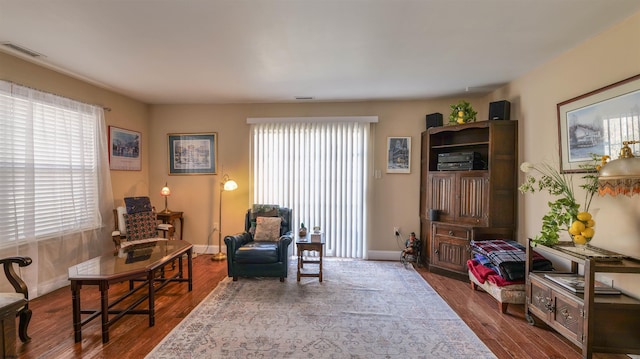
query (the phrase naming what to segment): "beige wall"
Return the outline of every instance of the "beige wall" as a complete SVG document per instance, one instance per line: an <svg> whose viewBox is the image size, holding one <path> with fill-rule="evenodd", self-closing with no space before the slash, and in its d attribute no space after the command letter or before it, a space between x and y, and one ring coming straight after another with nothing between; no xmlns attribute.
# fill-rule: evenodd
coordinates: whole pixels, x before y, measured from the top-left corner
<svg viewBox="0 0 640 359"><path fill-rule="evenodd" d="M222 225L223 235L240 232L244 226L244 213L250 205L249 160L249 125L245 124L248 117L370 116L379 116L379 122L375 126L374 169L382 171L382 178L373 180L373 204L371 210L372 233L368 240L372 257L396 259L403 242L399 244L393 234L393 227L400 227L404 239L412 231L419 233L418 200L419 191L420 135L425 129L425 115L434 112L449 113L449 105L457 99L421 101L399 101L281 104L203 105L172 105L152 106L150 135L151 148L150 186L157 202L161 199L157 193L166 180L172 189L169 208L185 212L185 238L196 244L212 244L217 252L218 232L211 234L215 224L218 220L219 182L222 172L214 176L168 176L167 143L167 133L178 133L218 132L218 159L220 168L238 182L239 189L232 192L225 192ZM386 174L384 170L386 159L386 142L388 136L412 136L411 174ZM488 115L488 102L470 99L478 111L478 118L485 119Z"/></svg>
<svg viewBox="0 0 640 359"><path fill-rule="evenodd" d="M640 73L640 12L628 19L530 72L495 93L495 98L507 98L515 105L511 112L520 120L519 133L519 161L559 163L556 104ZM590 244L640 258L640 197L600 197L596 195L591 206L596 222L596 235ZM542 217L548 210L547 202L551 198L541 193L533 195L519 195L519 236L520 242L539 233ZM617 285L622 285L640 297L640 281L638 276L613 276ZM584 198L584 192L577 188L576 195L578 199ZM580 175L575 175L574 180L576 187L581 183ZM520 182L524 181L524 175L520 173Z"/></svg>

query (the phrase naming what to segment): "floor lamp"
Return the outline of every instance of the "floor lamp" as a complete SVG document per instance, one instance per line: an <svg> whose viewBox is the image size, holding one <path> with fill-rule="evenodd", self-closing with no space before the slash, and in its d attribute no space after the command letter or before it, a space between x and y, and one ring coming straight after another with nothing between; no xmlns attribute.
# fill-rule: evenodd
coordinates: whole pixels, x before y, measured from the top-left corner
<svg viewBox="0 0 640 359"><path fill-rule="evenodd" d="M212 260L215 261L226 260L226 254L222 252L222 245L221 247L222 239L222 233L221 229L222 219L222 193L225 191L231 191L236 190L238 186L236 182L230 178L226 173L221 180L220 187L220 201L219 206L218 237L219 237L218 244L219 249L217 253L212 256Z"/></svg>

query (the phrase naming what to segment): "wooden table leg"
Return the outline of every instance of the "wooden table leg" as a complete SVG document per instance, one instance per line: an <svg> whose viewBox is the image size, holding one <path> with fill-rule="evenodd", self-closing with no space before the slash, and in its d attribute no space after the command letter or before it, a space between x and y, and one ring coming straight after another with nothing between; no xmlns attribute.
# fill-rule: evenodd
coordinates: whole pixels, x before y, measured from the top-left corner
<svg viewBox="0 0 640 359"><path fill-rule="evenodd" d="M108 309L109 311L108 300L108 295L109 283L106 281L100 281L101 303L101 307L102 329L102 339L103 343L107 343L109 340L109 316Z"/></svg>
<svg viewBox="0 0 640 359"><path fill-rule="evenodd" d="M149 270L148 273L148 291L149 313L149 327L153 327L155 323L155 293L154 280L155 276L154 274L155 270Z"/></svg>
<svg viewBox="0 0 640 359"><path fill-rule="evenodd" d="M81 341L82 334L81 333L81 329L82 325L81 321L80 294L81 284L78 284L77 281L71 281L72 299L73 322L74 336L74 340L76 343Z"/></svg>
<svg viewBox="0 0 640 359"><path fill-rule="evenodd" d="M323 248L321 245L319 252L319 282L322 282L323 280Z"/></svg>
<svg viewBox="0 0 640 359"><path fill-rule="evenodd" d="M191 291L192 291L192 280L193 276L192 269L192 261L193 253L192 249L189 249L187 253L188 276L188 290Z"/></svg>
<svg viewBox="0 0 640 359"><path fill-rule="evenodd" d="M298 263L297 276L297 280L299 283L301 276L300 277L302 265L303 263L302 252L299 247L298 250Z"/></svg>

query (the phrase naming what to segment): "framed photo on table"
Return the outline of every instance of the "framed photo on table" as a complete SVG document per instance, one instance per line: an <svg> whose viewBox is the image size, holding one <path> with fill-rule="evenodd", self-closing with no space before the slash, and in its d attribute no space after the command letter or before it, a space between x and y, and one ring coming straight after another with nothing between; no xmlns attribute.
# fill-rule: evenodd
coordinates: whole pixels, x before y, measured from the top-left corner
<svg viewBox="0 0 640 359"><path fill-rule="evenodd" d="M217 166L217 133L212 133L173 134L168 134L169 174L174 175L216 174Z"/></svg>
<svg viewBox="0 0 640 359"><path fill-rule="evenodd" d="M623 141L639 139L640 119L640 74L557 104L561 173L583 173L589 171L581 166L591 162L593 154L599 156L608 155L613 159L617 159ZM630 145L634 153L640 152L640 144Z"/></svg>
<svg viewBox="0 0 640 359"><path fill-rule="evenodd" d="M410 173L411 162L411 137L387 137L387 164L386 173Z"/></svg>
<svg viewBox="0 0 640 359"><path fill-rule="evenodd" d="M113 126L109 126L109 161L111 170L120 170L137 171L141 170L141 156L140 152L141 144L141 134L142 133Z"/></svg>

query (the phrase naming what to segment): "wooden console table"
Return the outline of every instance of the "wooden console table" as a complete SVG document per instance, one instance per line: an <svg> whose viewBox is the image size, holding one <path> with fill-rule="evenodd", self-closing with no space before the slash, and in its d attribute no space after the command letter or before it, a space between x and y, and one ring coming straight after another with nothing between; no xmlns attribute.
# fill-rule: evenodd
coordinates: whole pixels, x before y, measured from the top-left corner
<svg viewBox="0 0 640 359"><path fill-rule="evenodd" d="M192 291L192 245L186 241L166 240L161 240L148 244L140 246L132 246L121 256L115 256L110 253L81 263L69 268L68 272L71 283L73 315L74 338L76 343L82 340L81 327L99 316L102 321L102 341L106 344L109 340L109 327L126 314L148 314L150 327L155 325L155 292L170 282L188 282L188 290ZM93 285L98 286L101 293L100 302L100 309L81 309L81 302L80 291L83 285ZM111 283L126 281L130 282L129 291L118 298L109 303L108 289ZM119 309L112 308L127 298L145 287L149 291L125 308ZM176 259L179 261L178 270L174 275L168 278L164 276L164 267ZM183 254L187 254L187 278L183 278L182 265ZM139 305L148 300L148 309L134 309ZM84 320L81 314L90 314ZM134 287L134 282L143 282ZM110 315L114 315L110 320Z"/></svg>
<svg viewBox="0 0 640 359"><path fill-rule="evenodd" d="M589 359L596 353L640 354L640 300L623 294L612 295L606 294L599 295L596 291L595 278L596 273L626 273L640 274L640 260L629 258L620 254L589 246L585 249L578 249L570 242L563 242L550 246L535 244L530 240L527 246L526 277L526 293L525 315L530 324L535 324L534 316L555 330L581 349L583 358ZM551 279L556 272L533 271L533 252L534 248L536 252L550 254L570 262L571 270L568 274L584 284L581 291L571 290Z"/></svg>

